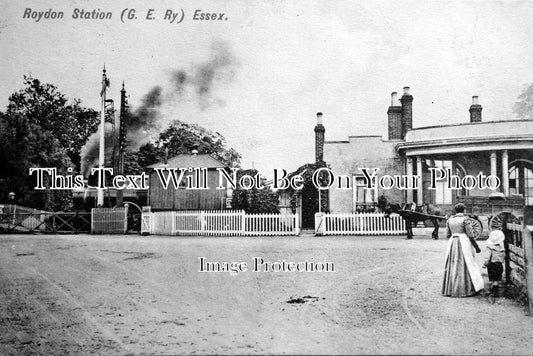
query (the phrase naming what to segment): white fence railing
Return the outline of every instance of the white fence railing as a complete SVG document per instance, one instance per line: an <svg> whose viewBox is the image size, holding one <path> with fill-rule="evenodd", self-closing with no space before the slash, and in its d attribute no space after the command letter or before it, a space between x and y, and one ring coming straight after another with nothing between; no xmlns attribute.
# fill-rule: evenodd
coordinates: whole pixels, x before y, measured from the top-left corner
<svg viewBox="0 0 533 356"><path fill-rule="evenodd" d="M297 215L277 214L247 214L241 210L224 210L218 211L215 210L211 211L179 211L157 212L143 212L142 217L142 233L148 233L158 235L193 235L216 236L232 236L249 235L254 236L295 235L299 235L299 225Z"/></svg>
<svg viewBox="0 0 533 356"><path fill-rule="evenodd" d="M244 234L247 235L260 235L262 236L267 235L299 235L299 225L297 215L291 214L251 214L245 215Z"/></svg>
<svg viewBox="0 0 533 356"><path fill-rule="evenodd" d="M315 216L315 233L318 235L399 235L405 233L405 223L402 217L396 213L386 217L384 213L372 213L340 214L317 213Z"/></svg>
<svg viewBox="0 0 533 356"><path fill-rule="evenodd" d="M262 236L299 235L299 229L298 214L247 214L241 210L213 210L211 211L179 211L157 212L142 212L142 233L160 235L245 236ZM317 235L400 235L405 233L405 224L401 215L393 214L387 217L382 213L336 214L316 213L315 218L315 231Z"/></svg>

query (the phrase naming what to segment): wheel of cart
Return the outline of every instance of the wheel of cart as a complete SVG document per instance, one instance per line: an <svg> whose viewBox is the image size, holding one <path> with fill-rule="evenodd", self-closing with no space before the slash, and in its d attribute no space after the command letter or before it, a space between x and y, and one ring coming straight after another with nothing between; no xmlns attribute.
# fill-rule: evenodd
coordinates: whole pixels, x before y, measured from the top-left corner
<svg viewBox="0 0 533 356"><path fill-rule="evenodd" d="M465 204L467 213L472 217L481 216L486 216L488 219L488 227L489 233L494 230L502 230L504 221L518 223L522 222L522 212L524 204L524 199L520 196L505 197L502 193L495 192L488 196L458 196L457 198L458 202Z"/></svg>
<svg viewBox="0 0 533 356"><path fill-rule="evenodd" d="M489 232L496 230L503 230L503 225L504 221L510 223L521 224L523 221L523 216L516 212L506 211L502 211L493 216L489 220Z"/></svg>
<svg viewBox="0 0 533 356"><path fill-rule="evenodd" d="M473 236L476 240L480 238L483 231L483 227L481 221L476 217L478 216L468 216L468 219L465 220L466 227L470 232L471 236Z"/></svg>

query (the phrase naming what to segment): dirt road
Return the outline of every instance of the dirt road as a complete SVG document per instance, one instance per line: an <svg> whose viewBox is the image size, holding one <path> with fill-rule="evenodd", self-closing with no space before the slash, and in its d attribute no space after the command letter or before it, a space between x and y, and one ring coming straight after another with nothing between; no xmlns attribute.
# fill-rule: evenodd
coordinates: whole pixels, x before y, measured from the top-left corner
<svg viewBox="0 0 533 356"><path fill-rule="evenodd" d="M44 236L0 235L0 354L177 354L204 353L233 354L296 353L333 354L530 354L533 349L533 317L526 316L524 308L503 298L492 304L483 296L468 298L446 298L439 294L447 241L418 236L408 241L398 237L354 237L212 238L116 236ZM273 261L313 261L334 262L334 273L304 272L251 272L251 265L254 256ZM200 256L212 261L247 262L249 271L238 273L198 273Z"/></svg>

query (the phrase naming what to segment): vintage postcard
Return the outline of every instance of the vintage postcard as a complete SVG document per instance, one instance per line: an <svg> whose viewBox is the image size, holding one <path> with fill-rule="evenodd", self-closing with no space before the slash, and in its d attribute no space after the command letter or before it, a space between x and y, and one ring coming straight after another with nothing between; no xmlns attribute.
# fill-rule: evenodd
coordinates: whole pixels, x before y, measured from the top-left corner
<svg viewBox="0 0 533 356"><path fill-rule="evenodd" d="M0 355L58 354L136 355L241 354L492 354L531 354L533 279L533 88L533 1L381 1L261 0L251 1L133 0L101 1L0 0Z"/></svg>

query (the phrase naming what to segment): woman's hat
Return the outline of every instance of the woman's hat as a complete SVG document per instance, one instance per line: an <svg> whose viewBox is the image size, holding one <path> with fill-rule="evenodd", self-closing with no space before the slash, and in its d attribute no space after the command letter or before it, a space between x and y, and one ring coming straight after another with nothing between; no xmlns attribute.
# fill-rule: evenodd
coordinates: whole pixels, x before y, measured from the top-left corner
<svg viewBox="0 0 533 356"><path fill-rule="evenodd" d="M463 212L466 208L465 204L459 203L454 206L454 209L457 213L458 211Z"/></svg>
<svg viewBox="0 0 533 356"><path fill-rule="evenodd" d="M489 237L487 241L487 244L494 245L502 245L503 247L503 243L505 239L504 233L500 230L493 230L489 235Z"/></svg>

